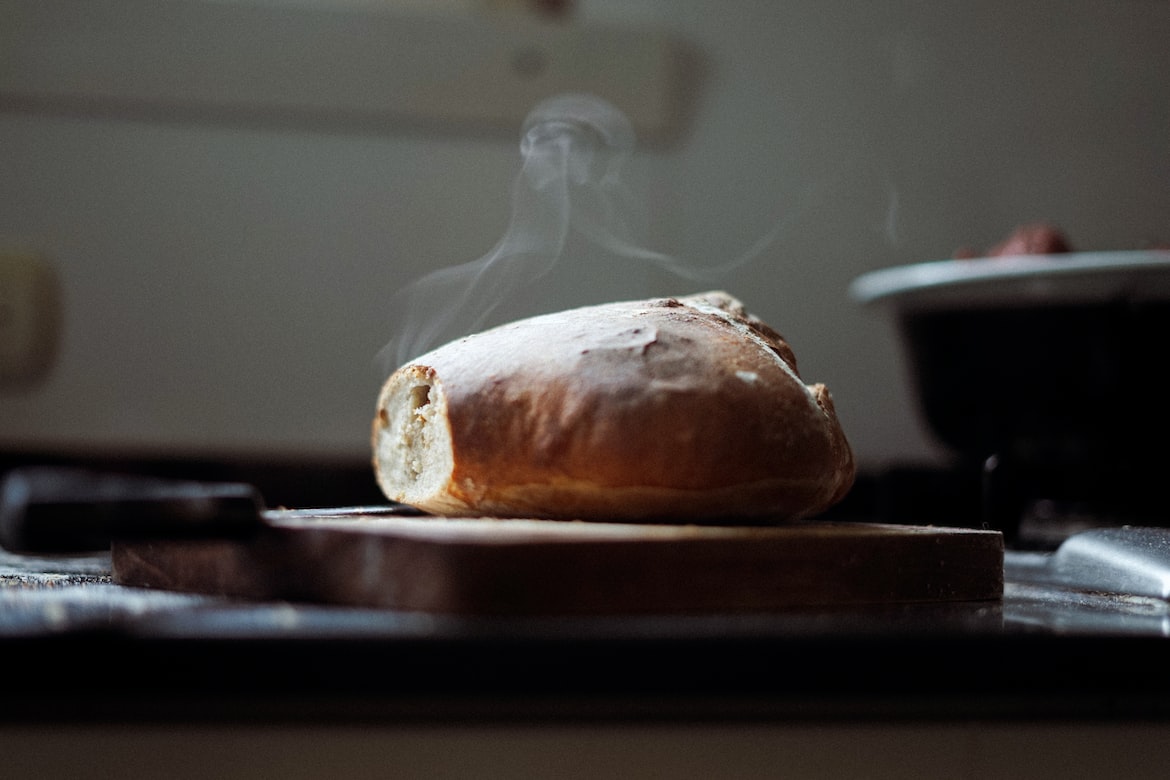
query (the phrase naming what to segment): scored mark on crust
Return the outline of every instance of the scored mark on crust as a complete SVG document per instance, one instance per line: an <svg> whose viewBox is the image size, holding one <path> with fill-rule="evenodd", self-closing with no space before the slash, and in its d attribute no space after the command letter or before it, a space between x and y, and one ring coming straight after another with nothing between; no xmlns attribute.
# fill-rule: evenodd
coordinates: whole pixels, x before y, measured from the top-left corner
<svg viewBox="0 0 1170 780"><path fill-rule="evenodd" d="M780 367L809 392L808 388L793 367L782 353L753 327L750 323L742 321L733 314L718 306L693 300L690 304L697 311L716 317L732 327L749 340L766 351Z"/></svg>

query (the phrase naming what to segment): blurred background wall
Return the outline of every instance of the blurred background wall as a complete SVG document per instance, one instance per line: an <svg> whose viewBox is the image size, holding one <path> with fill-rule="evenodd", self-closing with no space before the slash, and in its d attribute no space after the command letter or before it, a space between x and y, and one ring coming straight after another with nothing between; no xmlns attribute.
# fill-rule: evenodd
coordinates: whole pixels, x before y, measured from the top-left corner
<svg viewBox="0 0 1170 780"><path fill-rule="evenodd" d="M726 288L790 339L805 379L828 384L863 468L946 459L918 419L897 335L881 311L863 308L847 294L851 280L871 269L950 257L959 247L987 248L1024 221L1047 220L1063 228L1077 250L1133 249L1170 238L1170 3L1160 0L1028 0L860 3L849 0L587 0L565 3L207 1L54 3L0 1L0 257L37 256L56 276L60 301L59 337L50 368L34 381L0 383L0 450L366 460L374 400L383 376L375 356L393 336L392 294L428 271L481 258L509 223L509 193L519 167L520 123L534 100L565 89L587 88L629 110L644 137L623 172L643 214L643 245L693 263L720 263L770 238L754 260L716 279L694 281L572 241L555 272L508 297L498 316L625 298ZM17 317L9 273L6 317Z"/></svg>

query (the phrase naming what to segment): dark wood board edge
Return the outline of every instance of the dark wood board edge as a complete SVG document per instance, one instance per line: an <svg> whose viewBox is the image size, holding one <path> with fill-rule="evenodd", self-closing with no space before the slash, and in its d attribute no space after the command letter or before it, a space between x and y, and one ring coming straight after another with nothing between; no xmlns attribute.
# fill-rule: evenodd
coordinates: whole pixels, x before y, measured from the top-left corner
<svg viewBox="0 0 1170 780"><path fill-rule="evenodd" d="M250 542L204 541L124 542L113 545L113 580L125 585L261 600L279 600L453 614L562 615L766 611L798 607L923 602L999 600L1003 592L1003 540L997 532L916 529L912 534L836 533L826 537L806 532L733 538L665 538L565 541L530 539L513 543L487 543L463 539L435 539L390 533L367 533L320 523L307 527L271 526Z"/></svg>

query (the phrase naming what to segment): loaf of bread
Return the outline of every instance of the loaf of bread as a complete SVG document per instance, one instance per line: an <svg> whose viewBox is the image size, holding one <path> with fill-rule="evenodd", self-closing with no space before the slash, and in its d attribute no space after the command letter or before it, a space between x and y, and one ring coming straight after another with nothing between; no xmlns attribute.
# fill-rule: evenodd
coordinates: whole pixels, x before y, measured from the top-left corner
<svg viewBox="0 0 1170 780"><path fill-rule="evenodd" d="M373 426L373 459L377 480L386 497L440 515L695 523L778 522L815 515L841 500L854 482L855 462L826 387L801 381L792 350L781 337L727 293L713 292L689 297L623 302L585 307L516 321L444 345L398 368L382 387Z"/></svg>

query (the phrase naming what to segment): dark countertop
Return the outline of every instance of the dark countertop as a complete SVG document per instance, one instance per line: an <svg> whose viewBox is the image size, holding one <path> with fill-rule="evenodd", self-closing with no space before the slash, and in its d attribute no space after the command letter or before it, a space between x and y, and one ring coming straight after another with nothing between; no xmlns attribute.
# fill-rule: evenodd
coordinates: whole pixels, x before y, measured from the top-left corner
<svg viewBox="0 0 1170 780"><path fill-rule="evenodd" d="M611 618L478 619L278 602L258 603L124 587L110 582L110 555L30 558L0 553L0 653L9 672L0 688L0 774L42 778L91 778L419 777L594 778L598 777L761 778L786 774L807 777L1161 778L1170 759L1170 604L1165 599L1059 587L1031 578L1034 552L1008 552L1003 601L753 613ZM273 506L334 506L379 500L365 463L136 462L117 460L83 465L186 478L245 481L258 485ZM937 473L912 470L862 477L833 519L980 527L979 481L969 471Z"/></svg>
<svg viewBox="0 0 1170 780"><path fill-rule="evenodd" d="M0 693L7 724L185 723L471 724L584 723L931 723L984 722L1170 723L1170 602L1164 599L1053 586L1027 578L1027 552L1009 552L1003 601L894 605L745 614L656 615L588 618L474 618L277 602L261 603L124 587L110 581L110 555L29 557L0 552L0 651L11 672ZM884 479L863 478L835 518L967 526L980 522L969 497L979 486L968 473L936 475L911 472ZM320 464L265 466L214 463L202 472L184 461L150 467L149 472L257 483L273 504L325 506L356 497L372 499L367 467L353 463L331 472Z"/></svg>
<svg viewBox="0 0 1170 780"><path fill-rule="evenodd" d="M739 615L675 615L598 618L472 618L285 603L250 603L197 595L126 588L110 582L108 556L29 558L3 554L0 563L0 648L16 673L4 688L6 718L80 721L139 720L223 721L273 719L288 722L488 722L633 720L659 722L896 719L1023 719L1162 720L1170 716L1170 667L1165 663L1170 606L1162 600L1068 591L1008 580L1003 602L913 604Z"/></svg>

